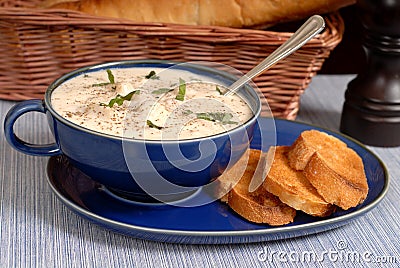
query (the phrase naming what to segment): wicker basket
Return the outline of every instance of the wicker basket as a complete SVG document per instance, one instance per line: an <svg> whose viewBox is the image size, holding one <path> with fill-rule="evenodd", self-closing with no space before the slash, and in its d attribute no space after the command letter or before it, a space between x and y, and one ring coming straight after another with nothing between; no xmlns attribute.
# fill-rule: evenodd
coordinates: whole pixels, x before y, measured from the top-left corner
<svg viewBox="0 0 400 268"><path fill-rule="evenodd" d="M292 33L249 29L237 29L226 27L194 26L154 23L139 24L128 20L102 18L76 12L61 10L46 10L34 8L38 0L14 1L0 1L0 98L10 100L19 100L35 98L41 98L48 85L59 76L76 68L108 61L142 59L161 59L179 61L202 61L215 62L231 66L242 72L249 70L290 37ZM291 119L296 117L299 107L299 98L313 77L320 69L324 61L341 40L345 26L340 15L334 13L325 16L326 22L326 29L296 52L253 80L267 99L274 116ZM263 105L264 113L267 106Z"/></svg>

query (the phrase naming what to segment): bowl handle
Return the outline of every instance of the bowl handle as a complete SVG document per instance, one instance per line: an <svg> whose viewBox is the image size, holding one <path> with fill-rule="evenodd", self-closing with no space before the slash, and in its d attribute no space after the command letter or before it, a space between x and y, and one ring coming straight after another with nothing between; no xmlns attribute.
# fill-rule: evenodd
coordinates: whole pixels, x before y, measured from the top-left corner
<svg viewBox="0 0 400 268"><path fill-rule="evenodd" d="M29 155L46 156L51 156L61 154L61 150L56 143L46 144L41 145L33 144L24 141L14 134L14 125L19 117L26 113L35 111L45 113L46 109L43 104L43 101L39 100L28 100L19 103L12 107L7 114L5 118L4 125L4 131L6 139L11 146L15 149Z"/></svg>

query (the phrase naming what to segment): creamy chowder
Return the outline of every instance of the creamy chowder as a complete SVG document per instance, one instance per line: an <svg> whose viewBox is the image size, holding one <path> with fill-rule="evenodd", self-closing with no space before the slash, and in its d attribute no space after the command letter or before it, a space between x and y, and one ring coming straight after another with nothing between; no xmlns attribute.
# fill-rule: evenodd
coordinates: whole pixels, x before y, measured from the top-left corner
<svg viewBox="0 0 400 268"><path fill-rule="evenodd" d="M51 94L51 104L55 111L68 120L83 127L102 133L128 138L158 140L166 140L189 139L208 136L224 132L238 126L247 121L253 116L253 112L244 100L239 96L235 94L228 96L221 94L227 89L207 78L182 70L167 70L160 68L117 68L109 70L102 70L88 73L74 77L60 85Z"/></svg>

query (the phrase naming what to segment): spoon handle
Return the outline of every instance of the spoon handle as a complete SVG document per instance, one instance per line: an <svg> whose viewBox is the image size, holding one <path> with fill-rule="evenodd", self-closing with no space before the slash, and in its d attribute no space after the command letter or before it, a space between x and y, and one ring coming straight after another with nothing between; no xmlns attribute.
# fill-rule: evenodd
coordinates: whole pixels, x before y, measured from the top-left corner
<svg viewBox="0 0 400 268"><path fill-rule="evenodd" d="M277 62L282 59L288 56L301 47L317 34L323 30L325 26L324 19L318 15L314 15L307 20L290 38L273 52L266 58L246 74L239 79L230 86L228 91L224 94L225 96L233 94L235 92L242 86L250 80L258 75L265 70L268 69Z"/></svg>

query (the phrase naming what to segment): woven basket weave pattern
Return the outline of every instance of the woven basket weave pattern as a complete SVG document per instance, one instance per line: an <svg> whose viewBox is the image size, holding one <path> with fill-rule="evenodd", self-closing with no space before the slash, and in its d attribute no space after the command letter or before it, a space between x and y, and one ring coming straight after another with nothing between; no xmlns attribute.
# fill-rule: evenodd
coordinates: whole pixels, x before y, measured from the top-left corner
<svg viewBox="0 0 400 268"><path fill-rule="evenodd" d="M104 62L123 60L148 59L158 59L178 61L207 61L228 65L244 73L248 71L290 37L292 33L222 27L177 25L160 23L136 23L126 20L110 19L91 16L77 12L58 10L46 10L34 8L38 1L0 1L0 85L0 99L19 100L35 98L42 98L47 86L58 77L74 69ZM289 57L275 65L268 71L254 79L262 95L266 97L274 116L291 119L296 117L299 107L299 98L313 77L320 69L324 61L341 40L345 25L337 13L326 15L326 29L319 35ZM264 114L268 108L267 105L263 105Z"/></svg>

